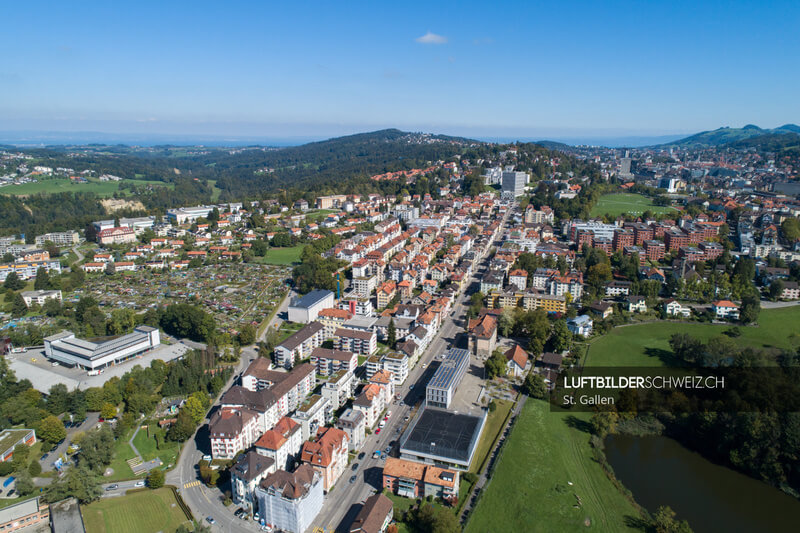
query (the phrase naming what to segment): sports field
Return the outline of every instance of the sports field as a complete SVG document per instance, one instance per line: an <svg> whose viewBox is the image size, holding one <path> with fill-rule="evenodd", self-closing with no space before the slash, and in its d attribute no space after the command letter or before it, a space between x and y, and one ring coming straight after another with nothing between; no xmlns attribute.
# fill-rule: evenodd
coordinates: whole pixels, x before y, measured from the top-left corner
<svg viewBox="0 0 800 533"><path fill-rule="evenodd" d="M734 325L720 325L704 323L657 322L653 323L614 328L609 334L593 342L589 349L585 366L666 366L670 364L672 356L669 344L669 337L675 333L685 333L706 341L721 334ZM792 334L800 336L800 305L786 308L761 310L757 326L739 326L742 335L736 339L736 343L759 348L789 348L796 345L800 338L790 338Z"/></svg>
<svg viewBox="0 0 800 533"><path fill-rule="evenodd" d="M33 183L29 183L0 187L0 194L19 195L27 195L41 193L82 192L91 192L103 196L111 196L120 190L120 184L125 183L140 186L150 185L174 187L174 185L159 181L141 180L137 179L135 180L127 179L117 182L113 181L103 182L91 178L88 183L76 183L71 180L66 179L53 179L43 180Z"/></svg>
<svg viewBox="0 0 800 533"><path fill-rule="evenodd" d="M179 505L171 489L167 488L162 488L155 490L146 489L128 494L122 497L106 498L82 507L81 512L87 533L109 533L174 532L182 523L191 529L191 518L185 514Z"/></svg>
<svg viewBox="0 0 800 533"><path fill-rule="evenodd" d="M588 421L590 413L563 414L551 412L549 405L543 401L529 399L519 417L496 469L465 529L465 533L536 532L566 532L591 531L604 532L639 531L627 524L639 518L637 511L609 480L600 465L595 461L589 444Z"/></svg>
<svg viewBox="0 0 800 533"><path fill-rule="evenodd" d="M654 205L649 198L638 194L624 193L602 195L590 212L590 216L597 217L607 214L615 217L624 214L641 215L645 211L649 210L655 214L666 214L676 212L674 208L670 207Z"/></svg>

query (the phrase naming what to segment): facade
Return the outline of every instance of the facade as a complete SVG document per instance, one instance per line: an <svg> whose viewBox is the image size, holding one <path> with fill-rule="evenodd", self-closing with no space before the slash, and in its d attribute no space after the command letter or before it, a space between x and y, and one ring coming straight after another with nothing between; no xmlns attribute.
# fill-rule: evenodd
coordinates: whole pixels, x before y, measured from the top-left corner
<svg viewBox="0 0 800 533"><path fill-rule="evenodd" d="M97 242L102 245L124 244L131 243L136 241L136 235L133 229L126 227L115 227L101 230L97 235Z"/></svg>
<svg viewBox="0 0 800 533"><path fill-rule="evenodd" d="M59 261L51 260L42 260L40 261L30 261L0 264L0 281L5 281L6 277L12 272L16 273L19 278L23 280L28 280L36 277L37 272L40 267L44 267L51 273L61 274L61 265Z"/></svg>
<svg viewBox="0 0 800 533"><path fill-rule="evenodd" d="M466 373L469 366L470 358L470 354L467 350L452 348L445 353L445 358L428 383L426 389L426 404L430 406L448 408L453 398L456 389Z"/></svg>
<svg viewBox="0 0 800 533"><path fill-rule="evenodd" d="M429 496L447 498L458 497L460 477L458 470L444 468L419 462L396 458L388 456L383 471L383 487L400 496L414 499Z"/></svg>
<svg viewBox="0 0 800 533"><path fill-rule="evenodd" d="M588 315L582 315L567 320L567 326L570 332L576 335L580 335L587 337L591 335L593 326L593 322Z"/></svg>
<svg viewBox="0 0 800 533"><path fill-rule="evenodd" d="M478 356L489 357L494 350L497 340L497 320L492 314L485 314L482 316L474 319L470 319L468 323L469 347L470 352Z"/></svg>
<svg viewBox="0 0 800 533"><path fill-rule="evenodd" d="M276 463L274 459L257 453L251 450L243 455L235 465L230 469L232 492L232 499L235 504L244 506L247 508L253 508L255 503L254 493L256 488L260 482L270 474L276 471Z"/></svg>
<svg viewBox="0 0 800 533"><path fill-rule="evenodd" d="M311 364L316 366L318 375L327 376L342 370L354 372L358 364L358 358L356 353L318 347L311 351Z"/></svg>
<svg viewBox="0 0 800 533"><path fill-rule="evenodd" d="M359 450L364 444L366 436L366 418L362 412L351 409L347 409L336 421L335 426L346 433L348 437L349 446L351 451Z"/></svg>
<svg viewBox="0 0 800 533"><path fill-rule="evenodd" d="M48 241L58 246L73 246L79 244L81 239L80 233L74 230L70 230L72 231L47 233L35 237L35 244L38 246L42 246Z"/></svg>
<svg viewBox="0 0 800 533"><path fill-rule="evenodd" d="M307 324L316 320L318 315L321 310L334 307L335 302L334 293L326 290L314 290L302 297L292 301L288 309L288 318L290 322L294 322Z"/></svg>
<svg viewBox="0 0 800 533"><path fill-rule="evenodd" d="M322 396L328 401L332 410L337 410L345 404L348 399L354 396L357 382L354 372L349 370L341 369L335 373L323 384L321 392Z"/></svg>
<svg viewBox="0 0 800 533"><path fill-rule="evenodd" d="M324 341L324 326L319 322L311 322L285 340L275 348L275 360L278 365L288 369L293 367L297 361L310 357L314 349L318 348Z"/></svg>
<svg viewBox="0 0 800 533"><path fill-rule="evenodd" d="M160 335L158 329L147 326L137 326L132 333L110 340L97 343L76 338L74 334L68 330L44 339L46 358L71 366L77 366L90 371L107 367L146 353L160 345Z"/></svg>
<svg viewBox="0 0 800 533"><path fill-rule="evenodd" d="M716 319L723 320L739 320L739 307L732 302L727 300L720 300L712 303L712 311L714 314Z"/></svg>
<svg viewBox="0 0 800 533"><path fill-rule="evenodd" d="M195 222L198 218L207 218L209 214L213 211L214 206L197 206L195 207L185 207L174 209L167 209L166 215L168 220L178 225Z"/></svg>
<svg viewBox="0 0 800 533"><path fill-rule="evenodd" d="M353 318L353 314L347 310L335 308L322 309L318 314L317 320L324 325L324 339L332 339L336 330L342 326L349 319Z"/></svg>
<svg viewBox="0 0 800 533"><path fill-rule="evenodd" d="M296 458L300 451L303 442L300 425L289 417L283 417L277 422L273 428L265 432L255 443L255 451L260 455L273 459L277 468L287 470L291 469L294 466Z"/></svg>
<svg viewBox="0 0 800 533"><path fill-rule="evenodd" d="M317 433L318 429L323 427L332 418L333 412L327 399L318 394L313 394L303 404L298 407L292 416L292 420L299 424L301 429L301 439L305 441L312 437Z"/></svg>
<svg viewBox="0 0 800 533"><path fill-rule="evenodd" d="M350 352L367 357L373 354L377 349L377 334L373 331L366 331L343 328L339 328L334 335L336 348L343 351Z"/></svg>
<svg viewBox="0 0 800 533"><path fill-rule="evenodd" d="M47 300L52 299L62 301L62 295L61 290L36 290L32 291L23 291L21 294L27 306L29 307L33 304L43 305Z"/></svg>
<svg viewBox="0 0 800 533"><path fill-rule="evenodd" d="M49 525L50 514L48 505L38 497L9 506L0 510L0 529L3 533L23 530L34 531L50 530Z"/></svg>
<svg viewBox="0 0 800 533"><path fill-rule="evenodd" d="M664 301L664 305L665 313L669 316L681 316L687 318L691 316L691 308L687 306L683 306L677 301L673 299L668 300Z"/></svg>
<svg viewBox="0 0 800 533"><path fill-rule="evenodd" d="M303 533L312 526L313 521L322 508L324 496L322 476L308 465L301 465L292 474L283 470L279 470L267 476L256 489L255 495L258 506L258 511L267 526L293 533Z"/></svg>
<svg viewBox="0 0 800 533"><path fill-rule="evenodd" d="M503 198L513 199L524 194L524 190L529 178L528 174L524 172L514 171L504 171L502 177L501 194Z"/></svg>
<svg viewBox="0 0 800 533"><path fill-rule="evenodd" d="M214 414L209 421L209 431L211 446L211 454L214 459L232 459L239 452L247 449L255 442L259 435L258 417L257 413L249 409L242 409L223 407Z"/></svg>
<svg viewBox="0 0 800 533"><path fill-rule="evenodd" d="M348 457L348 435L338 428L326 427L319 429L316 440L304 442L301 452L301 461L310 466L322 476L324 491L329 491L347 467Z"/></svg>
<svg viewBox="0 0 800 533"><path fill-rule="evenodd" d="M504 353L507 360L507 370L508 374L514 377L522 377L530 370L531 364L528 354L518 344Z"/></svg>

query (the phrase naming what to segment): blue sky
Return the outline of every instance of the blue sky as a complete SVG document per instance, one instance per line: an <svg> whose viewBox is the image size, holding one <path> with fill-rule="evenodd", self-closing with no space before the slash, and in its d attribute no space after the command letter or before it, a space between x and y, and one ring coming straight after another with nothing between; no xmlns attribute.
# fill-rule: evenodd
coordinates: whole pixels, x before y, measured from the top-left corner
<svg viewBox="0 0 800 533"><path fill-rule="evenodd" d="M117 133L281 137L318 137L390 127L484 137L545 137L647 135L687 132L753 123L767 128L800 120L800 37L800 2L580 2L375 2L97 2L25 2L4 3L0 48L0 130L96 131Z"/></svg>

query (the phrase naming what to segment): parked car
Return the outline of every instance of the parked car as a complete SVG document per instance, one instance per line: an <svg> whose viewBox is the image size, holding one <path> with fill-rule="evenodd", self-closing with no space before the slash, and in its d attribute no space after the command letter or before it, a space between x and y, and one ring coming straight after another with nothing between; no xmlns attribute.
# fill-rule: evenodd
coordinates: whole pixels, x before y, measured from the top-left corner
<svg viewBox="0 0 800 533"><path fill-rule="evenodd" d="M359 463L354 463L352 467L352 470L355 471L358 469L359 465Z"/></svg>
<svg viewBox="0 0 800 533"><path fill-rule="evenodd" d="M379 429L378 427L375 432L376 436L378 434L380 434L381 430L380 426Z"/></svg>
<svg viewBox="0 0 800 533"><path fill-rule="evenodd" d="M360 454L359 452L358 459L361 460L365 457L365 452L361 452Z"/></svg>
<svg viewBox="0 0 800 533"><path fill-rule="evenodd" d="M206 521L210 524L215 524L215 519L213 517L209 516L207 518L206 516Z"/></svg>
<svg viewBox="0 0 800 533"><path fill-rule="evenodd" d="M353 475L353 477L352 475L349 481L350 483L354 483L356 481L357 477L357 475Z"/></svg>

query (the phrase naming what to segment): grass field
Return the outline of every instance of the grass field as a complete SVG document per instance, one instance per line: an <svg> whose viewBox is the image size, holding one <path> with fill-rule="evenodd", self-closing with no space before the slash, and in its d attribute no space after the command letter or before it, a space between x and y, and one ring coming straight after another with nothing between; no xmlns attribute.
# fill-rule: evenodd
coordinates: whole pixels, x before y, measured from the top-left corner
<svg viewBox="0 0 800 533"><path fill-rule="evenodd" d="M258 258L257 262L265 264L282 265L289 265L300 261L300 257L305 246L304 244L295 246L283 248L274 247L269 249L263 258Z"/></svg>
<svg viewBox="0 0 800 533"><path fill-rule="evenodd" d="M341 210L329 209L320 209L312 212L308 212L305 219L309 222L314 222L319 223L323 221L328 215L332 213L337 213Z"/></svg>
<svg viewBox="0 0 800 533"><path fill-rule="evenodd" d="M732 326L702 323L656 322L648 324L614 328L610 333L590 344L585 366L665 366L670 364L672 358L668 340L673 333L686 333L705 341L721 334ZM759 348L790 348L792 340L788 337L793 333L800 333L800 306L779 309L761 310L757 326L740 326L741 336L736 339L736 343Z"/></svg>
<svg viewBox="0 0 800 533"><path fill-rule="evenodd" d="M147 431L143 429L137 433L134 444L141 454L144 461L160 458L166 468L175 463L180 450L180 443L165 441L163 449L157 449L154 434L151 429L151 436L147 437ZM136 477L126 461L135 457L136 455L128 442L134 430L130 430L125 436L116 441L114 457L110 466L114 471L113 476L103 478L107 482L131 479ZM158 429L162 437L165 431Z"/></svg>
<svg viewBox="0 0 800 533"><path fill-rule="evenodd" d="M505 400L494 400L497 407L494 412L489 413L482 435L469 470L470 472L477 473L483 464L484 460L489 453L502 428L507 415L515 403Z"/></svg>
<svg viewBox="0 0 800 533"><path fill-rule="evenodd" d="M90 192L95 193L101 196L111 196L120 190L120 184L127 183L141 186L145 185L164 186L175 186L160 181L136 180L125 179L120 182L111 181L107 182L102 182L91 178L88 183L73 183L70 179L64 179L52 179L18 185L13 185L0 188L0 194L19 195L27 195L41 193L82 192Z"/></svg>
<svg viewBox="0 0 800 533"><path fill-rule="evenodd" d="M131 493L121 497L102 499L87 506L82 506L81 512L87 533L135 533L160 531L164 533L174 532L182 523L191 528L190 522L191 518L184 513L178 503L171 489L167 488L162 488L155 490L148 489Z"/></svg>
<svg viewBox="0 0 800 533"><path fill-rule="evenodd" d="M614 216L625 214L641 215L644 211L649 210L656 214L666 214L675 212L675 208L654 205L649 198L638 194L624 193L602 195L589 214L594 217L598 217L607 214Z"/></svg>
<svg viewBox="0 0 800 533"><path fill-rule="evenodd" d="M577 413L570 415L551 412L548 404L542 401L528 400L514 428L498 465L478 505L465 528L465 533L538 532L565 532L590 531L605 532L636 531L626 524L627 519L640 517L635 508L616 488L608 478L599 463L594 460L586 426L590 413Z"/></svg>

